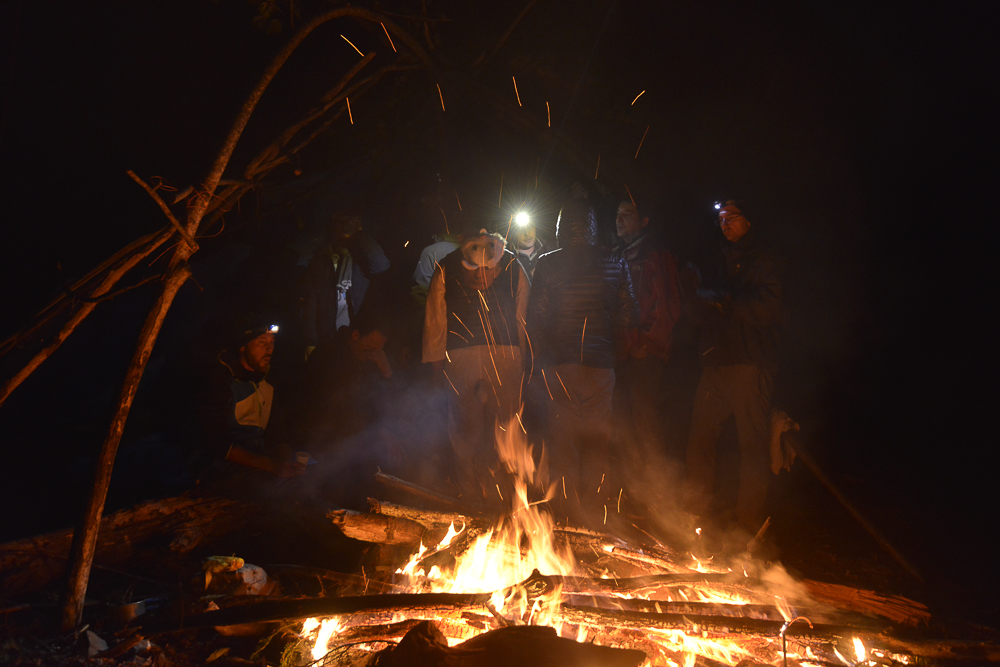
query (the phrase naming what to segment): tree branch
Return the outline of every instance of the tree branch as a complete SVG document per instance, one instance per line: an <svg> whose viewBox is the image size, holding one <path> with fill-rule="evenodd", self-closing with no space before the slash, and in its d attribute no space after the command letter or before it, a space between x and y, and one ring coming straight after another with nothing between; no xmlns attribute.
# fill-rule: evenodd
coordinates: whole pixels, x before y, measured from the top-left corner
<svg viewBox="0 0 1000 667"><path fill-rule="evenodd" d="M192 252L196 252L198 248L198 244L175 217L167 205L154 190L131 170L125 172L148 193L159 206L169 221L181 235L190 248Z"/></svg>

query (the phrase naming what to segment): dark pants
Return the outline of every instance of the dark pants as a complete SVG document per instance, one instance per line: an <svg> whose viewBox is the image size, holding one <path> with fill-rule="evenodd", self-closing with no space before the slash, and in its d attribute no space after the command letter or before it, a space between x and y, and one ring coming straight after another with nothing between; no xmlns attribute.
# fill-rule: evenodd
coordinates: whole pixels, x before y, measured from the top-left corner
<svg viewBox="0 0 1000 667"><path fill-rule="evenodd" d="M608 480L610 451L612 433L612 398L615 381L614 370L609 368L594 368L578 364L559 364L545 369L543 376L537 369L533 383L540 379L547 388L543 401L548 400L546 415L548 440L546 449L549 461L550 479L557 482L556 503L564 508L573 508L567 513L575 515L578 505L593 516L617 491Z"/></svg>
<svg viewBox="0 0 1000 667"><path fill-rule="evenodd" d="M664 451L664 380L665 362L658 357L650 356L640 359L629 358L616 367L615 400L616 419L618 426L617 441L618 456L622 461L629 476L641 471L652 457L659 459Z"/></svg>
<svg viewBox="0 0 1000 667"><path fill-rule="evenodd" d="M692 513L703 515L708 512L714 490L716 459L716 444L722 431L723 424L730 416L735 418L740 450L740 469L736 511L736 518L740 527L752 532L760 527L771 474L769 445L770 425L769 419L773 378L772 371L746 365L704 368L697 391L687 452L687 467L683 491L685 503Z"/></svg>

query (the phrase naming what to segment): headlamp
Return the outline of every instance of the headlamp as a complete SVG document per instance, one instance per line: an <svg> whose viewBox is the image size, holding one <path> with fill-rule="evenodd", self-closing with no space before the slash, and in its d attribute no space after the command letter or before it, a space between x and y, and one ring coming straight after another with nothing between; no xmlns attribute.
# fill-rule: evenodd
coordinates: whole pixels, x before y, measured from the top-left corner
<svg viewBox="0 0 1000 667"><path fill-rule="evenodd" d="M275 324L273 324L269 326L267 331L270 333L277 333L279 330L279 326Z"/></svg>
<svg viewBox="0 0 1000 667"><path fill-rule="evenodd" d="M515 218L515 222L518 226L522 227L527 226L530 222L530 217L528 213L524 211L521 211L516 214Z"/></svg>

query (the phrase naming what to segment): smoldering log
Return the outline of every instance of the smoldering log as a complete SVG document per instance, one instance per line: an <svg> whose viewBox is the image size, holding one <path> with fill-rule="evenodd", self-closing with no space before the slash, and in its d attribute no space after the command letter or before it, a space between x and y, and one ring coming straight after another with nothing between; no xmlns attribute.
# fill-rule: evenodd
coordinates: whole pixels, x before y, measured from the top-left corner
<svg viewBox="0 0 1000 667"><path fill-rule="evenodd" d="M388 545L419 545L427 530L423 525L405 518L340 509L329 512L327 516L345 536L362 541Z"/></svg>
<svg viewBox="0 0 1000 667"><path fill-rule="evenodd" d="M432 622L424 621L409 632L398 645L377 654L374 663L380 667L409 667L416 664L432 667L503 667L514 664L542 667L637 667L648 657L644 652L631 649L620 649L579 642L559 637L553 628L542 626L515 626L494 630L477 636L450 648L445 636Z"/></svg>
<svg viewBox="0 0 1000 667"><path fill-rule="evenodd" d="M151 539L172 536L171 550L181 554L190 552L200 543L238 529L260 514L260 507L221 498L196 498L189 495L145 503L104 517L98 533L95 560L100 565L113 565L128 560L135 546ZM15 596L38 590L65 574L73 530L67 529L0 545L0 572L4 572L0 584L0 595Z"/></svg>
<svg viewBox="0 0 1000 667"><path fill-rule="evenodd" d="M873 613L899 623L914 625L926 624L932 616L925 605L901 596L890 595L883 596L871 591L835 584L831 584L810 580L799 581L814 599L844 610L865 613Z"/></svg>
<svg viewBox="0 0 1000 667"><path fill-rule="evenodd" d="M163 619L142 625L143 632L148 635L168 633L191 629L283 620L300 620L305 618L385 611L404 613L430 613L446 615L462 611L482 608L490 599L490 594L464 594L432 593L428 594L388 594L342 597L302 598L272 598L248 600L246 604L207 612L182 619Z"/></svg>
<svg viewBox="0 0 1000 667"><path fill-rule="evenodd" d="M447 526L453 523L458 527L462 524L468 525L481 521L487 521L483 517L467 514L420 509L391 503L368 497L368 503L373 513L403 518L420 523L430 530L443 525Z"/></svg>

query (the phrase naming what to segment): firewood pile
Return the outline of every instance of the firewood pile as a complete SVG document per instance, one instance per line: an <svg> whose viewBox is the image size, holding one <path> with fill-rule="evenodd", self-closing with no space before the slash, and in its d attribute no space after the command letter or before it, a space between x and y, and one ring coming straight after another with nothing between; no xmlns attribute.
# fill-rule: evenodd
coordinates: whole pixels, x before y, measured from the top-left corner
<svg viewBox="0 0 1000 667"><path fill-rule="evenodd" d="M292 663L342 665L851 665L859 663L897 665L977 653L985 659L991 648L920 638L931 616L924 605L906 598L807 580L794 581L779 567L766 567L747 555L723 566L698 561L661 544L627 541L579 526L553 525L549 536L519 535L516 542L505 541L502 525L510 519L460 509L432 510L369 499L370 512L335 510L328 515L333 525L346 536L379 546L381 564L374 570L348 576L305 567L312 575L337 582L336 596L244 599L197 615L145 623L141 632L153 637L185 629L212 627L224 632L261 632L270 624L295 622L296 635L286 650ZM512 574L534 558L532 541L551 542L550 550L567 558L569 573L533 572L498 589L455 584L463 565L493 550L490 568L504 561ZM426 499L433 493L388 477L382 481Z"/></svg>
<svg viewBox="0 0 1000 667"><path fill-rule="evenodd" d="M92 662L107 665L138 659L138 650L181 647L199 630L228 638L265 637L283 646L283 665L744 665L875 665L934 664L943 660L999 661L1000 649L993 643L928 638L929 612L924 605L908 599L840 585L792 578L780 568L744 555L723 564L699 560L651 539L625 539L579 526L543 523L511 532L515 512L500 516L460 507L457 501L384 475L380 481L414 496L416 503L446 508L430 509L370 499L370 511L335 510L329 513L330 530L369 544L379 563L352 574L296 565L253 565L236 558L231 570L211 576L206 567L203 596L180 607L165 600L150 614L142 603L127 605L118 633L85 631ZM98 552L109 563L126 553L120 545L137 543L146 536L167 531L174 553L185 553L197 540L236 526L248 507L216 499L177 498L151 503L106 519ZM52 554L69 538L65 532L0 546L7 593L57 577L55 565L38 566L38 550ZM322 583L319 595L289 597L293 581L311 579Z"/></svg>

